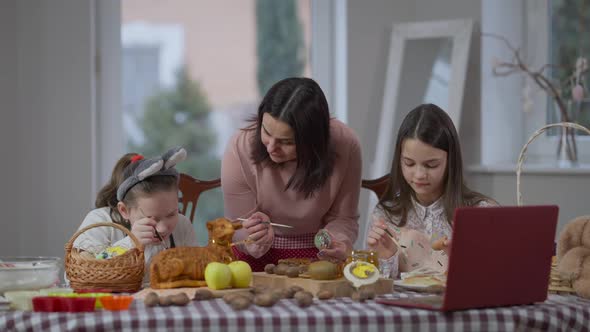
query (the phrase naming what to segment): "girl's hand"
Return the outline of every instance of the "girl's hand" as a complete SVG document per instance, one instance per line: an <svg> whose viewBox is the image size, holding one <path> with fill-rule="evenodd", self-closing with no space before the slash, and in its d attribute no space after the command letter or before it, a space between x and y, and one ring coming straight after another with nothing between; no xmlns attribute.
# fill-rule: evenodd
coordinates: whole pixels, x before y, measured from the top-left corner
<svg viewBox="0 0 590 332"><path fill-rule="evenodd" d="M370 250L378 253L379 258L383 259L387 259L396 254L398 248L391 239L386 233L387 226L383 220L380 219L374 223L368 233L367 238L367 243Z"/></svg>
<svg viewBox="0 0 590 332"><path fill-rule="evenodd" d="M157 223L154 219L147 217L134 221L131 227L131 232L138 238L139 242L145 245L154 243L159 241L155 234L155 228Z"/></svg>
<svg viewBox="0 0 590 332"><path fill-rule="evenodd" d="M334 262L342 262L346 260L348 256L345 244L332 238L332 243L331 241L330 247L322 249L318 254L318 258L322 260L326 260Z"/></svg>
<svg viewBox="0 0 590 332"><path fill-rule="evenodd" d="M265 214L261 212L254 212L247 220L242 223L242 226L245 230L248 235L248 239L250 243L265 242L272 241L274 238L274 232L270 224L270 218Z"/></svg>
<svg viewBox="0 0 590 332"><path fill-rule="evenodd" d="M451 240L449 240L447 236L443 236L443 237L432 243L432 249L437 250L443 250L447 256L448 256L450 252L450 248Z"/></svg>

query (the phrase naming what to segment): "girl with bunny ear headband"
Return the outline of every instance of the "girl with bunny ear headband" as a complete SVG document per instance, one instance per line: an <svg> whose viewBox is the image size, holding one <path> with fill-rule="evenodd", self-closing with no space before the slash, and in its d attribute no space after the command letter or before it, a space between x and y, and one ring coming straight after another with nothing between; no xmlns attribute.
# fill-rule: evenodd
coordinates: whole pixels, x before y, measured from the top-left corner
<svg viewBox="0 0 590 332"><path fill-rule="evenodd" d="M134 162L129 166L136 165L132 170L134 172L118 187L117 194L117 199L121 202L129 190L139 183L147 178L154 176L173 176L178 180L179 175L174 167L177 163L186 159L186 150L181 147L177 147L171 149L160 157L145 159L141 159Z"/></svg>
<svg viewBox="0 0 590 332"><path fill-rule="evenodd" d="M96 203L96 209L90 211L82 223L80 229L95 223L109 221L121 224L129 229L145 247L144 253L147 272L152 257L159 252L168 248L178 246L197 246L196 234L189 219L178 213L178 186L179 172L174 168L176 164L186 159L186 150L181 147L176 147L169 150L159 157L144 159L140 154L126 154L117 163L113 171L111 179L99 192ZM87 251L94 252L93 248L102 248L119 246L125 248L134 248L132 241L123 231L110 227L95 227L81 234L74 243L74 247ZM149 281L148 276L144 281Z"/></svg>

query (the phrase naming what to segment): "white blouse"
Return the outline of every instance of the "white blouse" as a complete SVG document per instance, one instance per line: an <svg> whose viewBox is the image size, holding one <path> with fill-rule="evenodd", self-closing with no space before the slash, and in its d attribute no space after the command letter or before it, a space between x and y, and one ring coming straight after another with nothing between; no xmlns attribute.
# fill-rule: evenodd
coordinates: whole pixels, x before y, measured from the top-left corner
<svg viewBox="0 0 590 332"><path fill-rule="evenodd" d="M413 209L408 210L406 224L402 227L395 226L399 222L400 216L391 217L377 204L371 216L371 226L380 219L384 220L389 230L399 243L401 247L391 258L379 260L381 273L386 277L397 278L400 272L407 272L426 267L443 272L447 269L448 258L443 250L438 251L431 248L432 243L443 237L451 238L452 229L445 214L442 197L428 206L423 206L412 198ZM483 200L474 206L478 207L496 206L495 203Z"/></svg>

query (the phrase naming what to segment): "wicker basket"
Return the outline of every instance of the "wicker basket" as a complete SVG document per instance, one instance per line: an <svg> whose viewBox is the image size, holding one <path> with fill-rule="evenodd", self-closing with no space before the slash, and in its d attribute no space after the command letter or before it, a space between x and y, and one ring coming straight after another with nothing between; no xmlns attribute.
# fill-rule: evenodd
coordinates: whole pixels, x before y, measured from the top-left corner
<svg viewBox="0 0 590 332"><path fill-rule="evenodd" d="M144 250L143 246L129 230L122 226L112 222L104 222L91 225L84 228L75 233L65 246L65 271L71 286L74 290L101 290L115 292L136 292L141 288L144 275ZM105 226L113 227L122 231L128 235L136 246L123 254L109 259L96 259L81 254L83 251L73 247L73 243L79 235L92 228Z"/></svg>
<svg viewBox="0 0 590 332"><path fill-rule="evenodd" d="M525 160L528 147L536 138L550 128L557 127L571 128L583 131L590 134L590 130L585 127L575 123L567 122L561 122L559 123L549 124L539 129L531 135L527 142L523 147L520 153L518 160L516 173L517 177L517 202L518 206L523 206L523 200L521 192L521 184L520 180L522 168ZM549 292L556 293L575 293L570 280L564 279L562 277L557 269L558 261L555 256L552 261L551 271L550 275Z"/></svg>

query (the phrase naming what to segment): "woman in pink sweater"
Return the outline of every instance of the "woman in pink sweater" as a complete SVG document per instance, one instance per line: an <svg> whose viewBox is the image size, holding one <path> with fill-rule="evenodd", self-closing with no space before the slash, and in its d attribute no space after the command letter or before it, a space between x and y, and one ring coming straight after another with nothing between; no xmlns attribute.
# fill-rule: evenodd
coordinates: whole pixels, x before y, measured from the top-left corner
<svg viewBox="0 0 590 332"><path fill-rule="evenodd" d="M261 271L267 263L274 263L283 258L318 258L337 261L344 260L351 250L358 233L358 202L361 178L361 154L358 139L351 129L336 119L330 117L327 101L319 85L310 78L289 78L278 82L265 95L250 126L237 132L229 142L223 158L221 176L226 217L233 219L241 217L247 219L234 237L234 242L243 241L234 251L239 259L247 261L255 271ZM314 237L322 228L329 234L331 241L326 248L318 250L314 244ZM268 222L290 225L294 228L282 228L271 226Z"/></svg>

